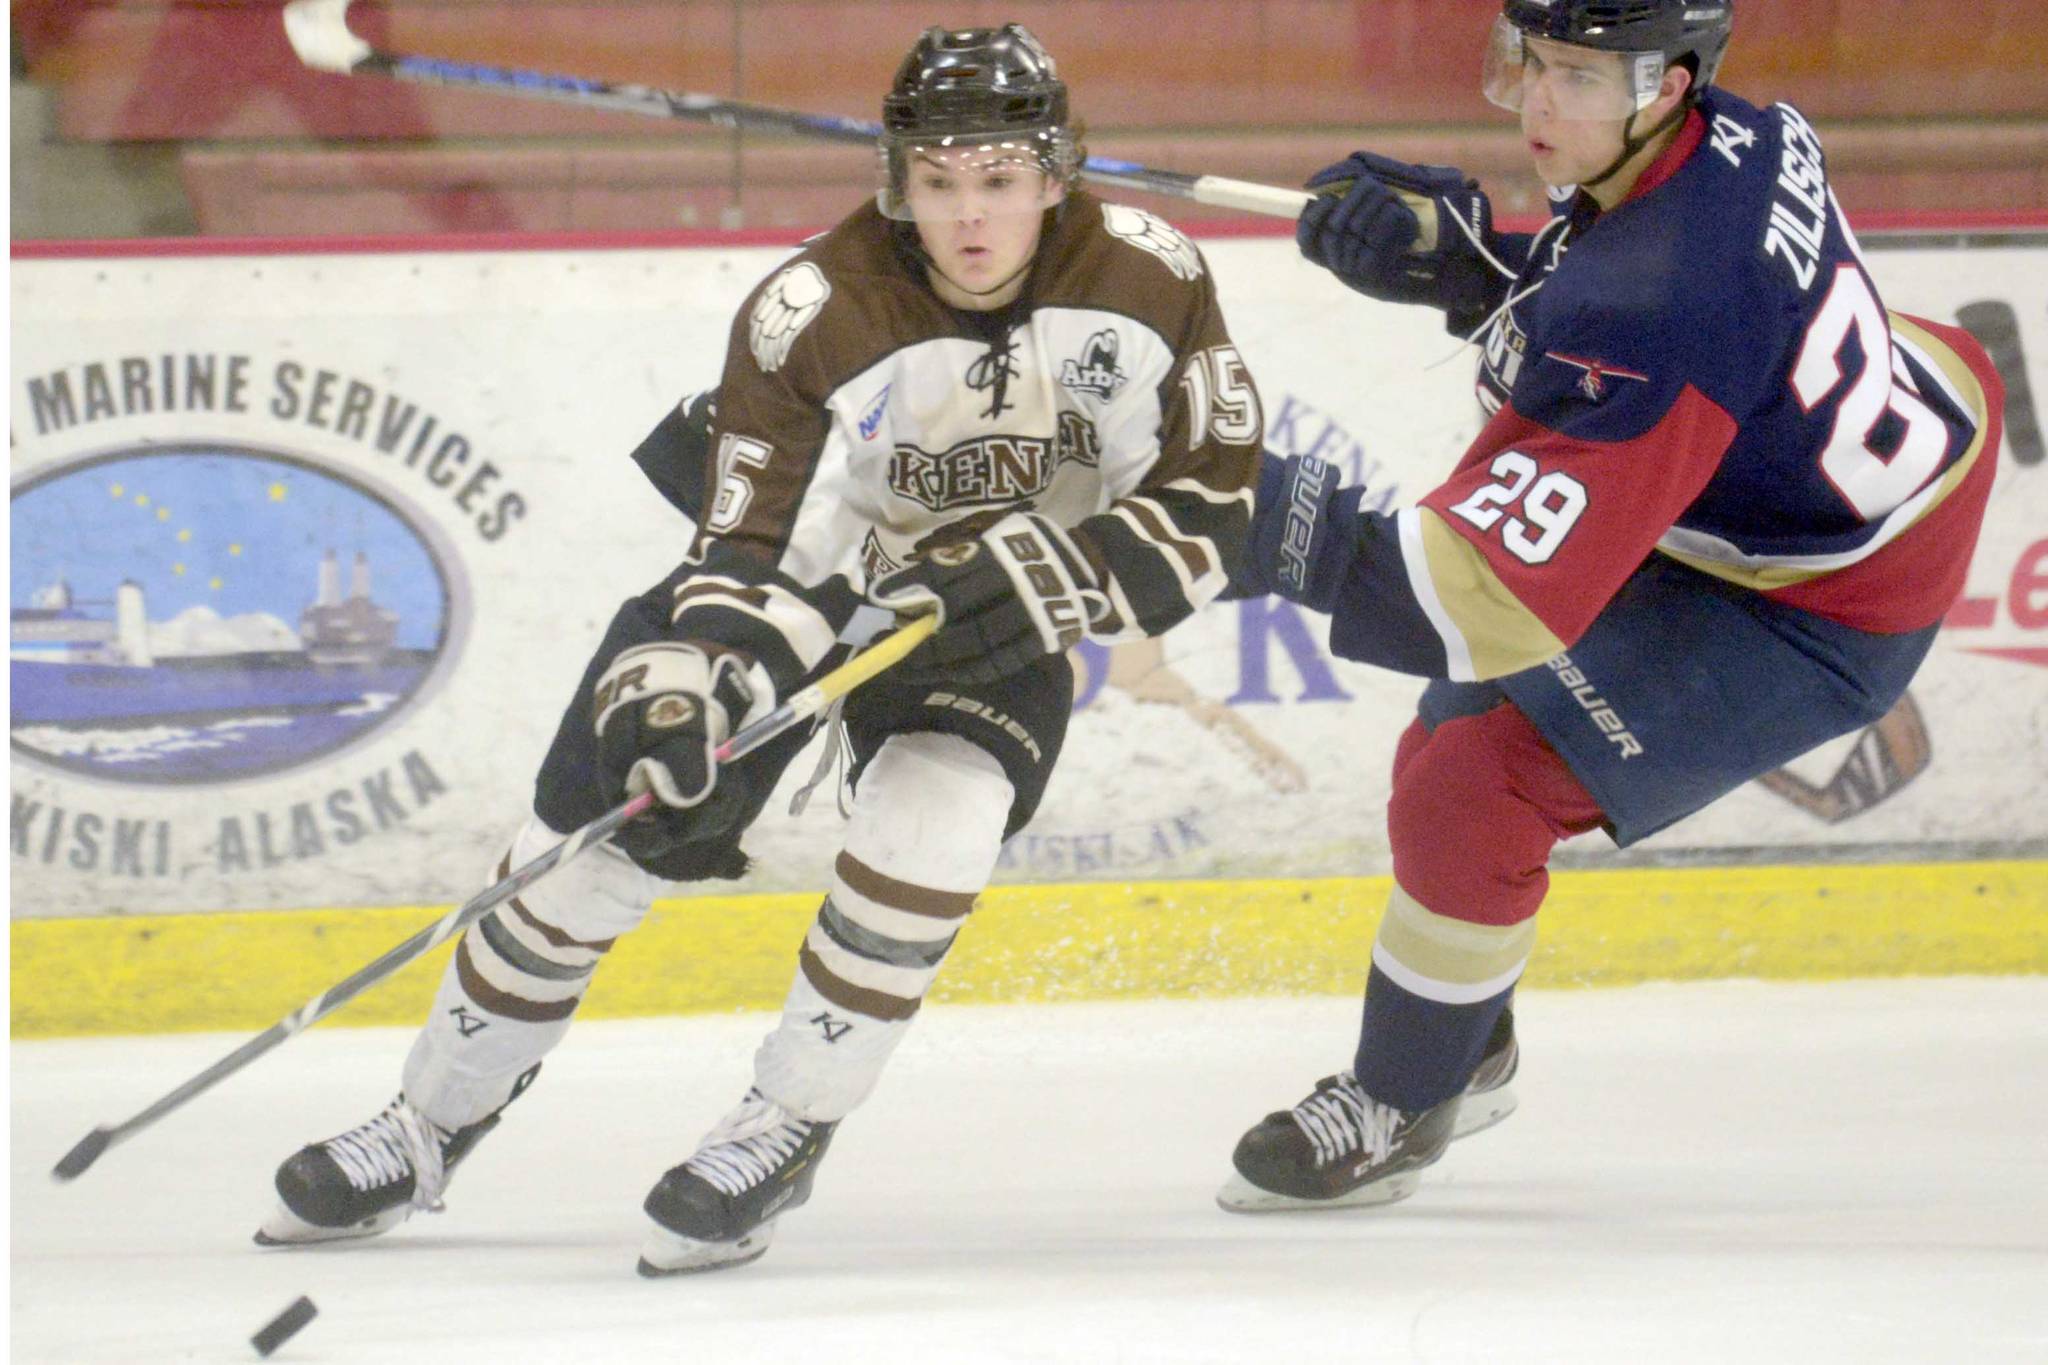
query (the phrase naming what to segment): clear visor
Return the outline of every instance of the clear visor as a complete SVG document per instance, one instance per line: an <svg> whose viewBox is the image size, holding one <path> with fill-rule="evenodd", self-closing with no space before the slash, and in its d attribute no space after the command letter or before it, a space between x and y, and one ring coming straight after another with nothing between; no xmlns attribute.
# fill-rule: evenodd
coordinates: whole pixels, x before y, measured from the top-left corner
<svg viewBox="0 0 2048 1365"><path fill-rule="evenodd" d="M1494 23L1484 64L1483 90L1490 103L1518 113L1528 106L1565 120L1612 121L1626 119L1656 100L1666 68L1662 52L1612 52L1528 36L1501 16Z"/></svg>
<svg viewBox="0 0 2048 1365"><path fill-rule="evenodd" d="M931 144L883 144L881 152L882 185L877 203L883 213L894 220L914 222L961 222L986 218L1040 214L1059 200L1058 186L1045 167L1046 147L1038 141L977 142L970 139L947 139Z"/></svg>

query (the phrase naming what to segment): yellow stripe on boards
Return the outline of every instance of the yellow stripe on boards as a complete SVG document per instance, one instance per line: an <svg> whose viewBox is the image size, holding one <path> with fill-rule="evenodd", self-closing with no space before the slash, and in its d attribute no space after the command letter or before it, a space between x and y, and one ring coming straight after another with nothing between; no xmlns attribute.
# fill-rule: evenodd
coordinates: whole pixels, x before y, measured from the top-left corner
<svg viewBox="0 0 2048 1365"><path fill-rule="evenodd" d="M1557 872L1525 981L1539 988L1724 977L1828 979L1861 976L2048 973L2048 861ZM930 997L940 1003L1271 994L1355 993L1363 987L1373 935L1391 883L1384 877L1299 880L1096 883L994 888L970 918ZM433 921L446 908L408 907L17 921L11 925L13 1036L264 1029ZM582 1013L589 1018L777 1008L820 894L664 900L601 964ZM344 1006L331 1021L346 1025L417 1024L424 1016L449 950L444 947Z"/></svg>

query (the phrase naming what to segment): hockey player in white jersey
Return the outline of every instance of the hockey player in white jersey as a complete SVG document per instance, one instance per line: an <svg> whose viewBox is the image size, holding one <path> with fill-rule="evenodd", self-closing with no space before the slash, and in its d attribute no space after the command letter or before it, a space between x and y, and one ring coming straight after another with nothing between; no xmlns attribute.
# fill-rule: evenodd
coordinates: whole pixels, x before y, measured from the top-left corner
<svg viewBox="0 0 2048 1365"><path fill-rule="evenodd" d="M659 881L738 876L747 864L739 842L807 737L795 732L722 769L709 759L718 743L844 657L843 637L860 617L937 612L940 630L901 664L846 699L842 721L853 758L851 823L779 1020L756 1054L754 1087L648 1197L641 1273L656 1275L737 1265L763 1254L779 1216L805 1202L836 1125L869 1094L993 869L1002 842L1031 819L1060 748L1073 691L1067 650L1085 636L1110 643L1160 634L1222 592L1248 526L1262 421L1253 387L1225 329L1203 257L1178 231L1137 209L1103 204L1075 186L1081 157L1054 62L1027 30L1014 26L923 34L885 97L879 194L757 286L736 317L710 429L689 435L704 405L677 411L635 455L668 493L703 512L696 542L671 577L619 610L539 772L533 817L513 838L503 867L518 866L634 791L653 790L658 811L469 928L403 1070L401 1097L361 1128L303 1148L278 1170L279 1208L257 1240L280 1245L374 1235L439 1204L448 1179L562 1036L604 952L644 917Z"/></svg>

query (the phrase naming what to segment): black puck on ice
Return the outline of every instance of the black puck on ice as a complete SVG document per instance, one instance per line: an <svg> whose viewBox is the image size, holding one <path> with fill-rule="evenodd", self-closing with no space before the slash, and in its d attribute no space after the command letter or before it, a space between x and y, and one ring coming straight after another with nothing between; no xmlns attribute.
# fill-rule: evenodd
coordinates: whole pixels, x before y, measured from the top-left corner
<svg viewBox="0 0 2048 1365"><path fill-rule="evenodd" d="M310 1297L301 1296L250 1338L258 1356L267 1358L281 1345L312 1321L318 1311Z"/></svg>

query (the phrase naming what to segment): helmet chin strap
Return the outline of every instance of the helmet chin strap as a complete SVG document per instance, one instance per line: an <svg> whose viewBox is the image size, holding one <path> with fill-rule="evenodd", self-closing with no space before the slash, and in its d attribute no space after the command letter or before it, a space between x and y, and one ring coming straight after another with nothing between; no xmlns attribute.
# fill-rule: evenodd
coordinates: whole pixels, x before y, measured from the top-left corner
<svg viewBox="0 0 2048 1365"><path fill-rule="evenodd" d="M1669 114L1653 128L1637 137L1629 132L1637 114L1631 113L1624 124L1623 148L1616 158L1596 176L1579 182L1580 188L1589 189L1608 180L1645 147L1683 118L1694 102L1689 98L1680 101Z"/></svg>

